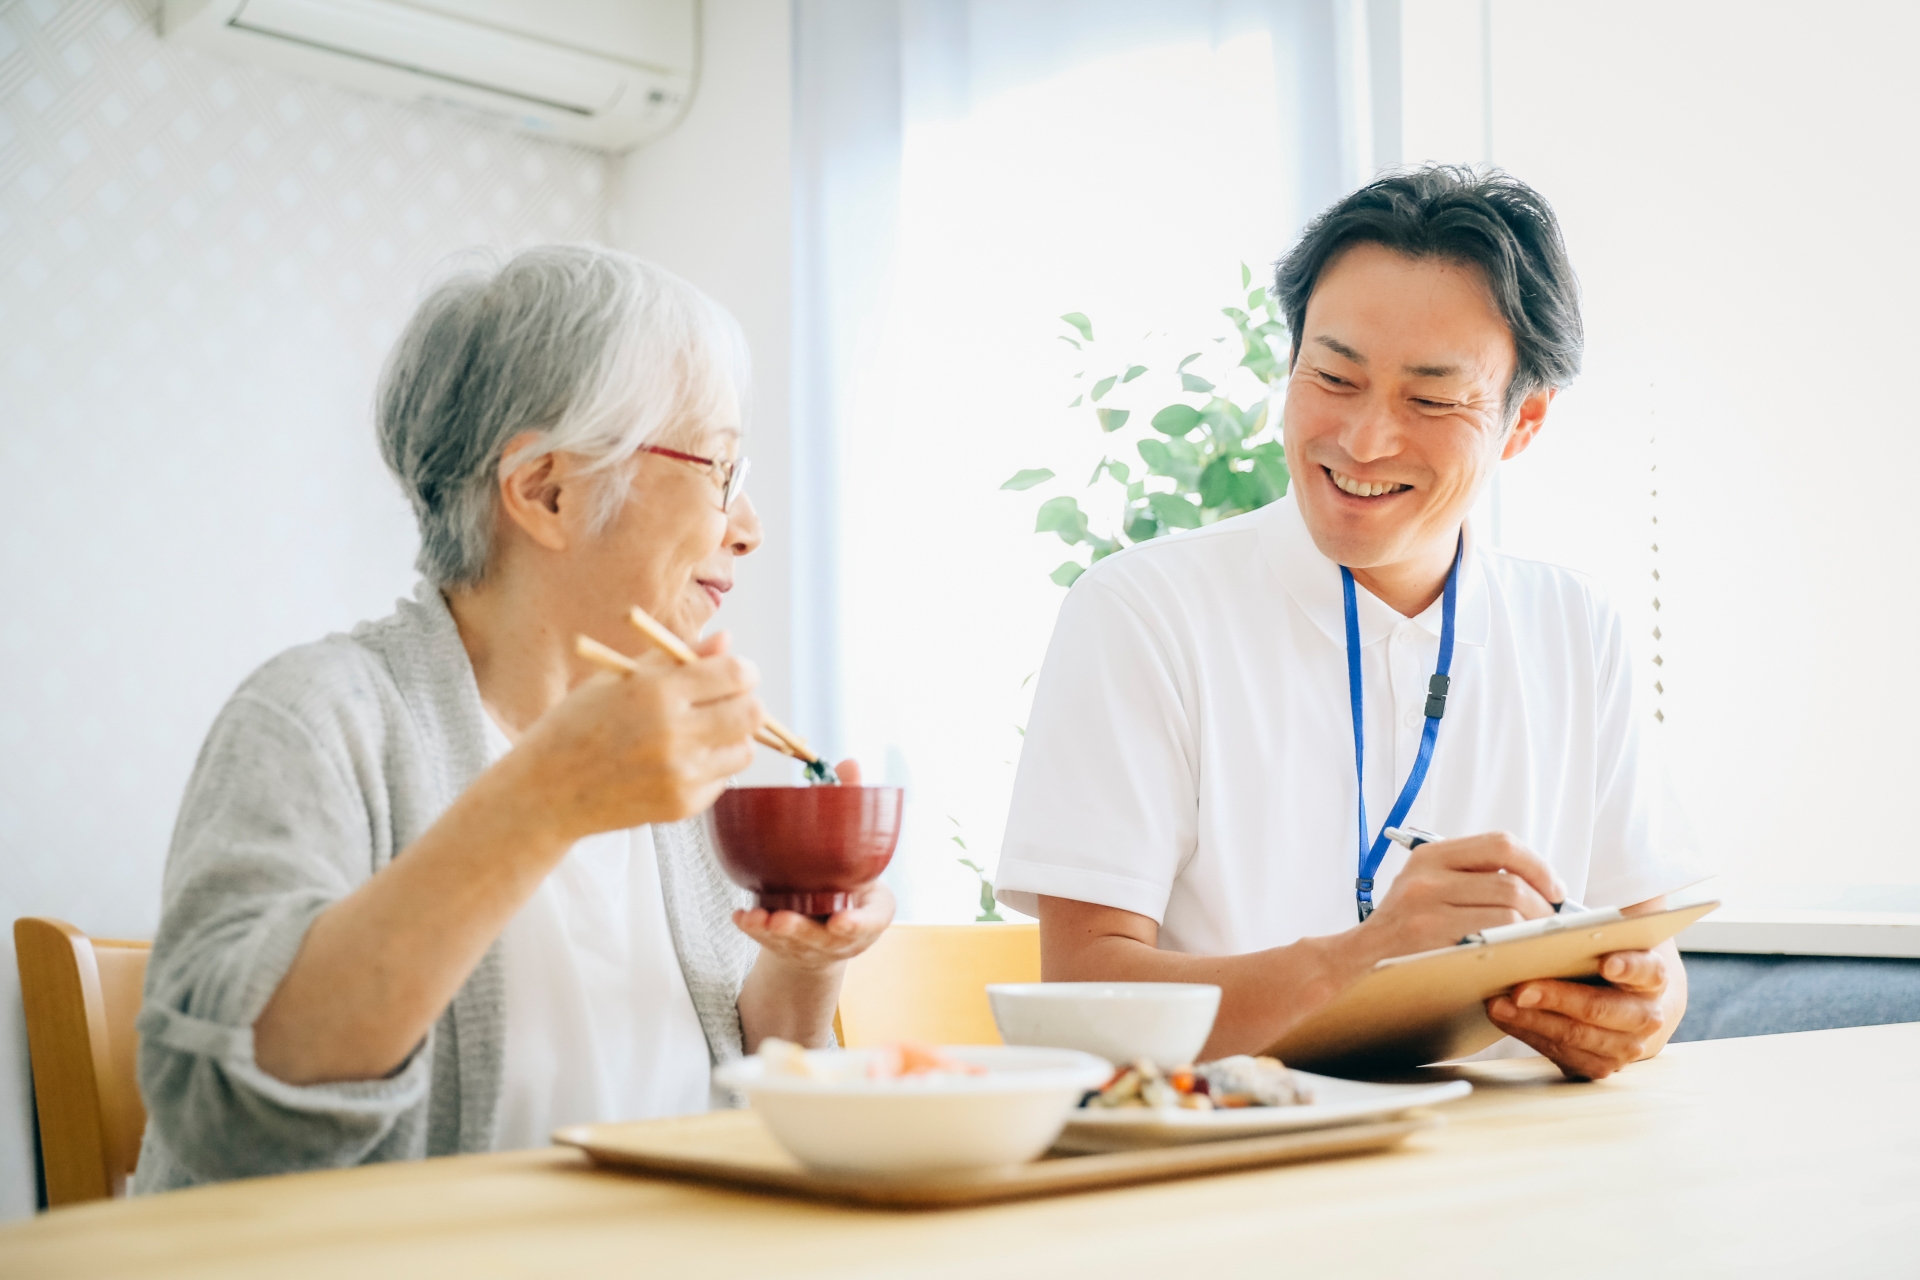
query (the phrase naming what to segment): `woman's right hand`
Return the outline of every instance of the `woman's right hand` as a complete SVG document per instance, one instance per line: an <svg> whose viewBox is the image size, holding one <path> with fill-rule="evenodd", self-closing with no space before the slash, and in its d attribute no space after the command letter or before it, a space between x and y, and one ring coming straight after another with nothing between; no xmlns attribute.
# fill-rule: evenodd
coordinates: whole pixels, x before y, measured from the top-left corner
<svg viewBox="0 0 1920 1280"><path fill-rule="evenodd" d="M759 677L754 664L731 655L723 632L696 645L699 661L682 667L655 650L635 659L641 670L627 675L600 672L577 686L530 728L513 751L531 771L527 780L556 827L556 834L569 842L599 832L682 819L710 807L731 776L745 770L754 756L753 734L764 721L764 710L754 693Z"/></svg>

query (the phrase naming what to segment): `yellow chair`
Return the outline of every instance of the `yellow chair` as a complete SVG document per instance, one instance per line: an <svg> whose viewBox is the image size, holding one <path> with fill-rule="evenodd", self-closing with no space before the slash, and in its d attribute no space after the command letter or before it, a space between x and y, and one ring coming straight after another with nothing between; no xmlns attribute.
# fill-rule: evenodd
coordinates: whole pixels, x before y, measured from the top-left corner
<svg viewBox="0 0 1920 1280"><path fill-rule="evenodd" d="M23 918L15 921L14 932L39 1122L45 1184L50 1207L122 1196L137 1160L146 1117L135 1076L136 1023L151 943L90 938L76 927L53 919Z"/></svg>
<svg viewBox="0 0 1920 1280"><path fill-rule="evenodd" d="M847 967L835 1023L842 1045L853 1047L906 1040L937 1044L1001 1044L984 988L989 983L1038 982L1042 976L1038 924L967 924L963 925L895 925Z"/></svg>

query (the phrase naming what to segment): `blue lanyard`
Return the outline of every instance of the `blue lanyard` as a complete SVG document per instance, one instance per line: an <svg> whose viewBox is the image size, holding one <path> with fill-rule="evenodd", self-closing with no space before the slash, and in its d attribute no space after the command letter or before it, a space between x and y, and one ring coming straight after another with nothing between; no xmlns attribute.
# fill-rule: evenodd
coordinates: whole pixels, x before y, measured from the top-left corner
<svg viewBox="0 0 1920 1280"><path fill-rule="evenodd" d="M1358 871L1355 887L1359 921L1365 922L1374 909L1372 894L1375 875L1391 842L1384 831L1403 824L1426 779L1450 683L1449 673L1453 653L1457 579L1464 547L1463 537L1456 543L1456 553L1443 590L1442 632L1436 673L1431 677L1425 708L1425 722L1414 765L1378 836L1369 847L1364 781L1364 698L1355 582L1350 569L1341 566L1352 719L1354 734L1358 816Z"/></svg>

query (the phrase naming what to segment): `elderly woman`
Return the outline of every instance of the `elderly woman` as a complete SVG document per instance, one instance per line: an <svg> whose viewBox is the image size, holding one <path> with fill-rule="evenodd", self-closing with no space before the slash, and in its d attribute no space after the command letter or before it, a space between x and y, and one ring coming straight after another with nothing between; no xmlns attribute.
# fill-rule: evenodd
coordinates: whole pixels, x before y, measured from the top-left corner
<svg viewBox="0 0 1920 1280"><path fill-rule="evenodd" d="M184 799L165 875L162 920L148 972L138 1073L150 1115L135 1186L148 1191L250 1175L539 1145L558 1124L687 1113L709 1106L710 1068L771 1036L826 1045L842 970L891 920L892 898L878 885L829 921L751 910L718 870L699 815L750 759L761 716L753 669L703 632L733 584L734 563L762 542L739 451L745 351L732 319L683 281L624 255L584 248L540 248L442 285L425 300L388 361L376 409L384 456L418 514L424 584L389 617L279 655L241 685L212 727ZM699 661L683 668L647 651L636 675L593 674L572 653L576 633L634 652L644 645L623 616L636 603L698 648Z"/></svg>

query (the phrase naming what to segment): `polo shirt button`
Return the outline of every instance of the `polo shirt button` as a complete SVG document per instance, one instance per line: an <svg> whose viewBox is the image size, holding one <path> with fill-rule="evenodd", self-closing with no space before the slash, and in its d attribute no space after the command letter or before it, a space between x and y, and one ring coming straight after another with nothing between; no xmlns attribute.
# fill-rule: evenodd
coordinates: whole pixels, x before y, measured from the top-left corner
<svg viewBox="0 0 1920 1280"><path fill-rule="evenodd" d="M1408 728L1420 727L1424 717L1420 711L1410 710L1404 715L1404 722Z"/></svg>

